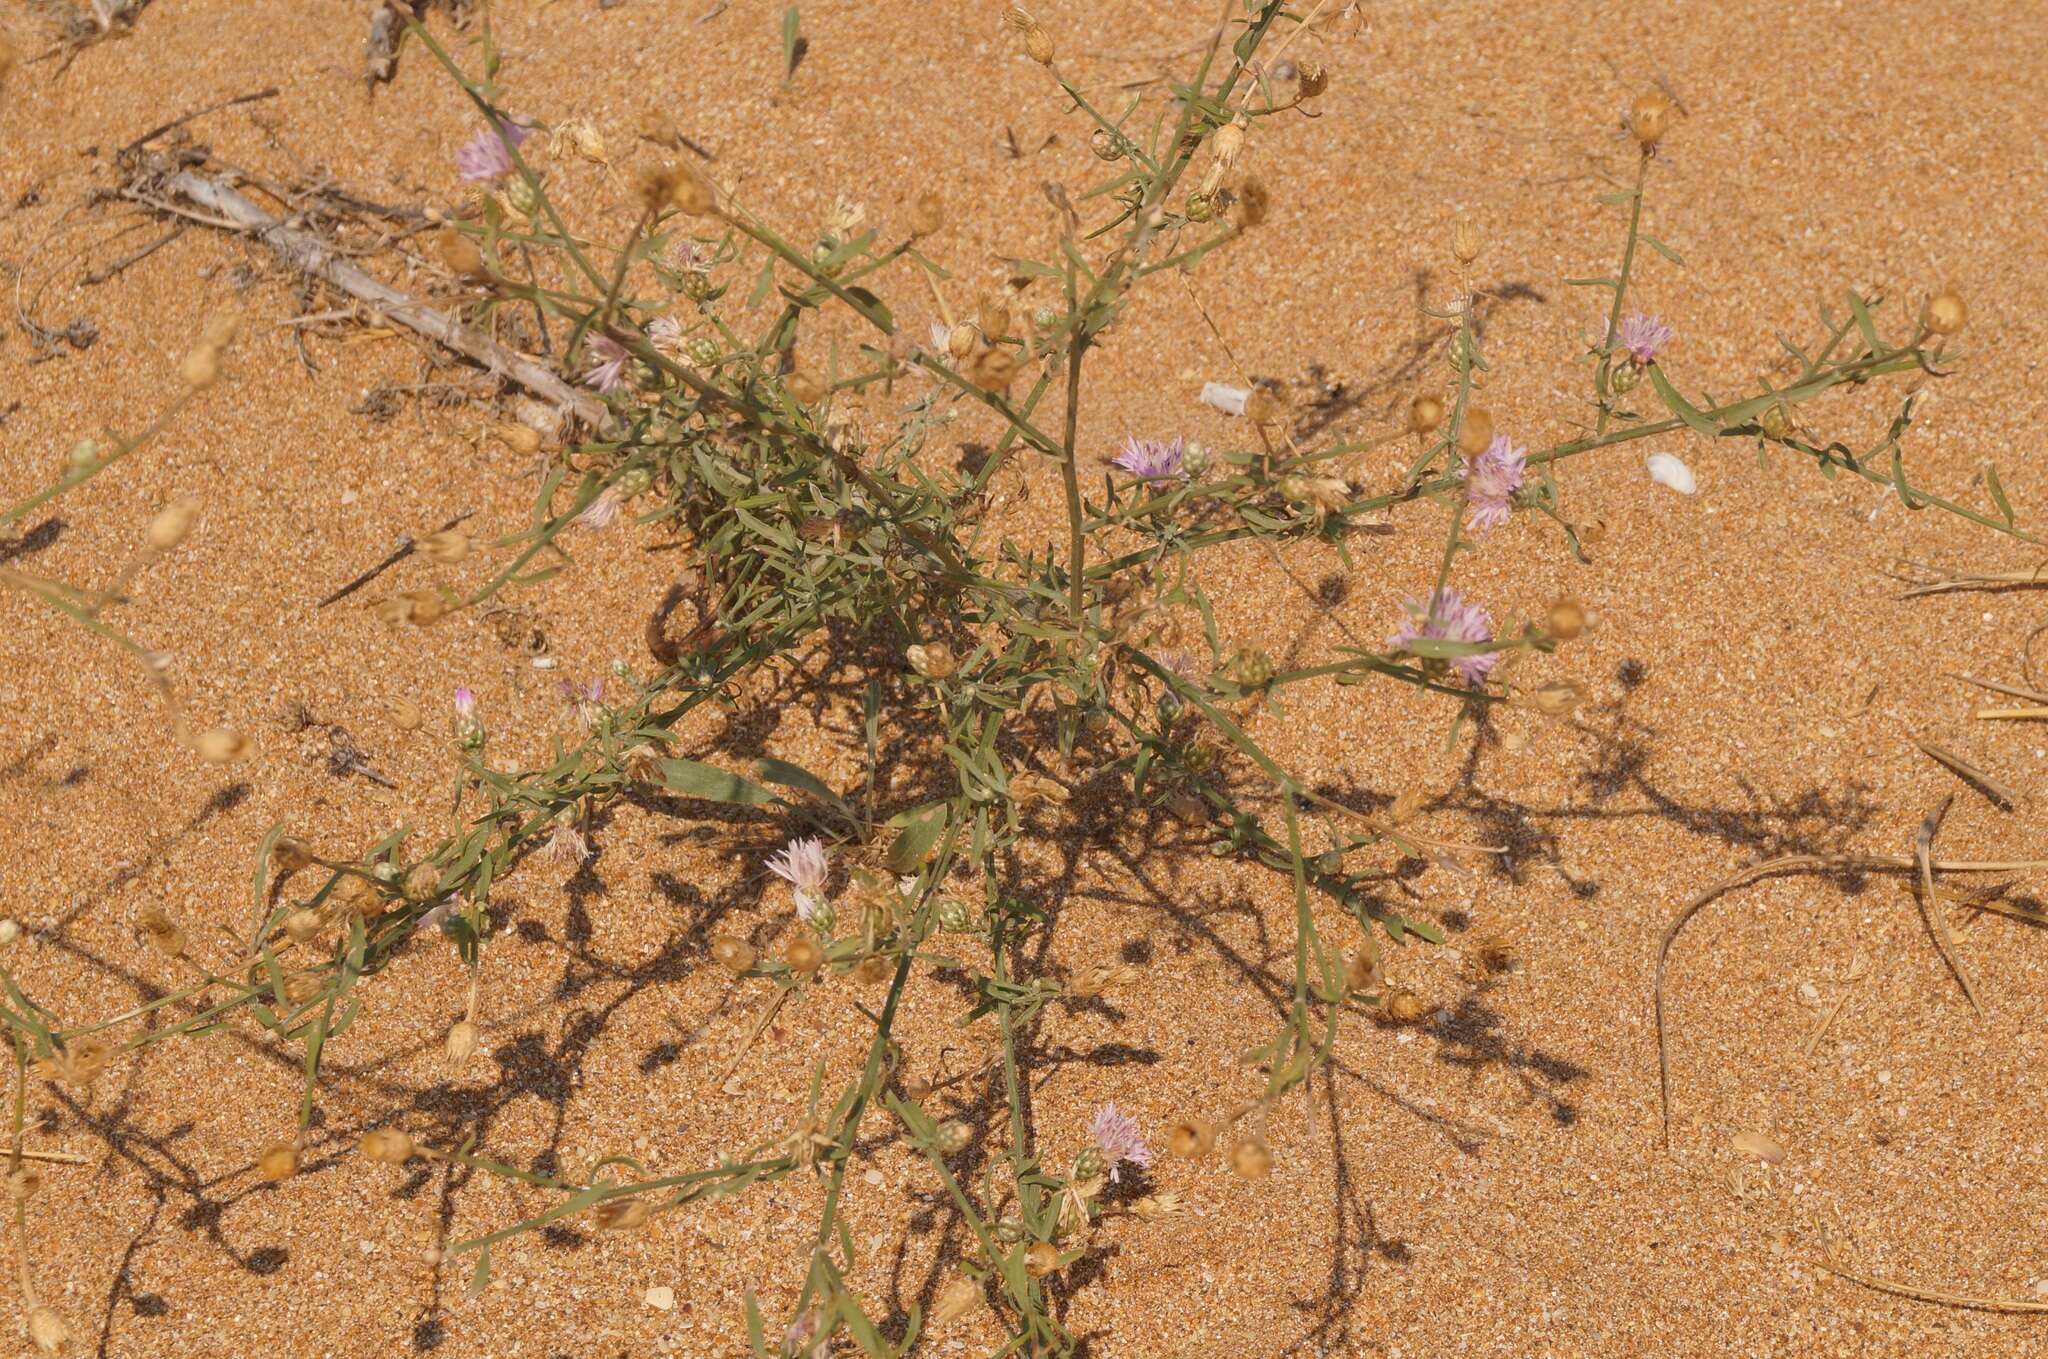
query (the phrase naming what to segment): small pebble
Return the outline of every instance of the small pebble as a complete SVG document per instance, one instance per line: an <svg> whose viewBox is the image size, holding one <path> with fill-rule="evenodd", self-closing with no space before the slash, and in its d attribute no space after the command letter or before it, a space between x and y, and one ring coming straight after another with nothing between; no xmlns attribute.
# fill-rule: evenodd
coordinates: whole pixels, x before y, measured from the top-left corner
<svg viewBox="0 0 2048 1359"><path fill-rule="evenodd" d="M673 1308L675 1301L675 1290L668 1286L655 1286L647 1289L644 1295L644 1300L647 1305L657 1310L666 1312Z"/></svg>

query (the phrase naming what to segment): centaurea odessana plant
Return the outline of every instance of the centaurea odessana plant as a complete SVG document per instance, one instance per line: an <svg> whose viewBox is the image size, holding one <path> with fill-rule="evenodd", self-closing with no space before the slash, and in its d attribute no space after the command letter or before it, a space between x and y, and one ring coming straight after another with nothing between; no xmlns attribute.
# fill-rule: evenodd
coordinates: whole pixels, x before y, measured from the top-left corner
<svg viewBox="0 0 2048 1359"><path fill-rule="evenodd" d="M637 787L750 808L788 823L787 845L762 861L802 926L772 959L732 934L712 939L707 960L772 995L759 1021L844 976L887 982L863 1059L829 1099L820 1062L803 1123L699 1168L658 1176L619 1156L576 1176L515 1166L516 1148L430 1147L397 1126L367 1131L361 1155L379 1165L432 1157L554 1194L545 1211L449 1246L485 1288L494 1245L573 1215L611 1231L795 1174L819 1178L824 1202L799 1298L774 1326L747 1305L755 1353L822 1353L841 1340L874 1357L915 1350L929 1329L992 1308L1016 1354L1068 1354L1076 1347L1050 1299L1105 1213L1169 1216L1178 1196L1147 1185L1153 1146L1136 1116L1106 1103L1087 1128L1042 1130L1081 1151L1062 1169L1046 1161L1027 1119L1019 1038L1049 1001L1096 996L1130 971L1108 964L1067 979L1017 975L1018 941L1043 925L1043 907L1006 892L997 865L1070 795L1063 773L1079 755L1208 837L1210 851L1282 874L1296 906L1292 988L1272 1037L1248 1052L1245 1098L1230 1110L1190 1111L1160 1132L1172 1156L1216 1154L1251 1179L1271 1169L1267 1116L1329 1061L1347 1007L1368 1002L1395 1024L1421 1016L1422 999L1390 983L1380 944L1438 937L1369 894L1362 859L1382 850L1464 874L1492 851L1416 831L1412 806L1369 815L1316 792L1259 745L1233 715L1300 684L1398 682L1452 703L1452 729L1502 703L1562 716L1579 697L1573 682L1520 683L1516 661L1576 638L1585 616L1567 599L1516 623L1515 601L1481 602L1451 582L1454 564L1519 513L1542 516L1579 552L1556 473L1566 462L1679 431L1771 449L1893 488L1902 500L2022 537L1994 478L1992 515L1910 485L1903 462L1911 392L1883 440L1865 450L1813 436L1791 416L1844 386L1939 377L1964 307L1946 292L1888 338L1873 300L1854 295L1795 356L1796 377L1728 401L1694 400L1662 366L1672 329L1627 309L1642 246L1677 257L1641 231L1643 192L1674 109L1653 93L1629 111L1637 158L1618 270L1574 283L1606 294L1585 434L1530 452L1478 404L1493 383L1473 317L1480 233L1461 222L1450 237L1462 294L1434 315L1452 326L1447 389L1415 394L1402 431L1303 448L1273 391L1247 387L1241 409L1256 448L1199 453L1178 435L1133 439L1113 454L1080 445L1086 357L1155 273L1185 271L1256 226L1267 195L1244 170L1261 121L1315 99L1329 75L1307 57L1281 82L1276 54L1305 29L1286 0L1232 0L1185 81L1105 112L1063 76L1052 35L1015 5L1002 20L1086 124L1102 173L1054 252L1019 266L1036 299L1013 287L952 315L929 255L945 206L927 192L892 246L843 201L813 240L792 240L686 162L649 172L616 247L596 248L597 224L569 228L528 148L608 163L595 127L507 114L485 25L485 79L469 76L418 19L408 30L466 92L483 123L450 164L472 197L448 217L440 252L481 320L529 307L567 334L563 373L605 395L612 418L551 454L528 528L501 543L505 566L470 596L386 614L411 627L519 588L564 534L634 523L670 526L695 558L664 611L693 599L702 617L684 640L649 634L657 665L569 689L574 741L544 768L494 767L485 712L466 688L449 705L460 829L438 840L401 833L330 860L280 824L257 850L256 907L226 959L196 958L180 923L154 912L144 932L197 976L119 1017L69 1022L6 975L17 1067L16 1176L29 1070L86 1085L121 1052L246 1024L302 1051L305 1079L294 1131L255 1152L260 1175L290 1178L313 1120L324 1050L356 1017L355 988L402 950L450 942L471 971L468 1008L445 1042L452 1067L472 1056L496 885L538 856L572 868L588 857L597 811ZM1192 653L1159 622L1178 609L1209 615L1198 568L1206 552L1245 538L1343 545L1351 525L1404 508L1441 519L1445 550L1379 648L1347 647L1330 663L1283 671L1257 646L1226 647L1210 626ZM772 758L742 773L675 753L677 725L829 626L903 658L871 676L865 779L851 790ZM902 1125L973 1244L930 1311L887 1331L847 1280L860 1263L840 1205L857 1144L878 1106ZM1004 1149L971 1178L958 1170L974 1131L926 1109L932 1085L902 1070L895 1023L913 972L945 964L967 973L975 1000L963 1022L994 1021ZM1044 459L1058 471L1068 520L1064 551L991 550L969 508L1008 465ZM937 726L950 784L939 796L893 806L878 736L893 716ZM902 425L878 442L836 416L837 395L916 373ZM973 471L934 477L916 459L933 429L966 418L991 425L991 454ZM1338 473L1341 460L1404 434L1415 441L1405 476L1371 495ZM856 364L807 358L805 330L829 308L865 330ZM47 1351L64 1341L24 1272L25 1324ZM6 578L94 627L85 592ZM898 320L929 290L944 319L915 329ZM1325 932L1331 906L1359 930L1349 953ZM3 525L83 479L76 473L1 517ZM270 905L273 873L318 884ZM517 424L504 440L531 455L543 436ZM1119 473L1084 491L1084 468L1106 462ZM879 290L909 274L894 307Z"/></svg>

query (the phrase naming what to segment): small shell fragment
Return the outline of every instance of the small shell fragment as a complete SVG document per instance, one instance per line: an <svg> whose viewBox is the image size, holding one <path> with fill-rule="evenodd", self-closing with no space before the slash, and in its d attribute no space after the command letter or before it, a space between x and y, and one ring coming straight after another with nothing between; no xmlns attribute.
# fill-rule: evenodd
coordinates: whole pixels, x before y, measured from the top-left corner
<svg viewBox="0 0 2048 1359"><path fill-rule="evenodd" d="M1250 394L1249 390L1212 382L1205 382L1200 393L1200 401L1228 415L1243 416Z"/></svg>
<svg viewBox="0 0 2048 1359"><path fill-rule="evenodd" d="M1649 456L1646 465L1652 481L1684 495L1693 495L1697 488L1696 480L1690 468L1677 456L1667 453L1656 453Z"/></svg>

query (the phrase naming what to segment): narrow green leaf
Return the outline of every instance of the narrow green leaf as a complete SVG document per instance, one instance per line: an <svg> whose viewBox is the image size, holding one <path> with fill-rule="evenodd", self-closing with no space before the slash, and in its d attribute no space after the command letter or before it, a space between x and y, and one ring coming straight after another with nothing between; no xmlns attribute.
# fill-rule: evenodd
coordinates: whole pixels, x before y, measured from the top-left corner
<svg viewBox="0 0 2048 1359"><path fill-rule="evenodd" d="M672 791L708 800L754 806L769 806L775 799L770 791L747 779L712 765L685 759L671 759L660 761L664 786Z"/></svg>
<svg viewBox="0 0 2048 1359"><path fill-rule="evenodd" d="M757 761L754 771L757 777L769 783L796 789L812 796L843 812L848 810L847 804L820 777L797 765L776 759L765 757Z"/></svg>
<svg viewBox="0 0 2048 1359"><path fill-rule="evenodd" d="M1644 233L1639 233L1639 239L1650 246L1667 259L1681 267L1686 267L1685 262L1679 254L1656 238Z"/></svg>
<svg viewBox="0 0 2048 1359"><path fill-rule="evenodd" d="M1986 464L1985 474L1988 490L2001 516L2008 527L2013 527L2015 518L2013 510L2003 489L1994 465Z"/></svg>
<svg viewBox="0 0 2048 1359"><path fill-rule="evenodd" d="M466 1295L472 1299L481 1296L491 1283L491 1257L490 1248L487 1244L480 1250L478 1261L466 1288Z"/></svg>
<svg viewBox="0 0 2048 1359"><path fill-rule="evenodd" d="M888 824L900 828L887 853L886 861L891 871L904 875L916 870L944 832L947 823L948 803L934 802L898 815Z"/></svg>
<svg viewBox="0 0 2048 1359"><path fill-rule="evenodd" d="M1655 363L1647 366L1646 370L1657 392L1673 415L1696 432L1711 436L1718 435L1719 427L1703 413L1688 403L1674 388Z"/></svg>

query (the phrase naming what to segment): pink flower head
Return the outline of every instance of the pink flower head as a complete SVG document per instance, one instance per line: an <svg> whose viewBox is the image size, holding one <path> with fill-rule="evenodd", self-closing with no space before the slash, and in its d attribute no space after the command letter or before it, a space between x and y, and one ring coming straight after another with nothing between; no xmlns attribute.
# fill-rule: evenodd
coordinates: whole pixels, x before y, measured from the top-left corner
<svg viewBox="0 0 2048 1359"><path fill-rule="evenodd" d="M1127 437L1120 452L1113 460L1114 465L1139 480L1151 483L1167 482L1186 478L1184 442L1177 436L1170 441L1142 440Z"/></svg>
<svg viewBox="0 0 2048 1359"><path fill-rule="evenodd" d="M1444 640L1467 643L1485 643L1493 640L1492 620L1481 606L1463 599L1457 590L1446 586L1438 596L1434 612L1422 601L1411 598L1403 603L1409 617L1389 640L1389 647L1405 650L1410 643L1422 639ZM1497 650L1449 657L1448 662L1467 686L1480 688L1501 657Z"/></svg>
<svg viewBox="0 0 2048 1359"><path fill-rule="evenodd" d="M560 683L569 715L586 734L591 731L603 709L604 679L600 676L582 685L566 679Z"/></svg>
<svg viewBox="0 0 2048 1359"><path fill-rule="evenodd" d="M615 488L607 488L588 504L576 517L576 524L595 531L602 531L615 525L622 514L622 502Z"/></svg>
<svg viewBox="0 0 2048 1359"><path fill-rule="evenodd" d="M829 855L821 839L813 837L792 840L784 850L768 859L767 868L793 886L798 916L809 924L823 900L829 872Z"/></svg>
<svg viewBox="0 0 2048 1359"><path fill-rule="evenodd" d="M454 691L453 704L457 717L463 719L473 719L477 706L477 699L473 691L466 687L459 687Z"/></svg>
<svg viewBox="0 0 2048 1359"><path fill-rule="evenodd" d="M1675 337L1675 331L1655 317L1636 312L1623 320L1619 329L1619 344L1634 364L1641 366L1654 362L1658 351ZM1615 336L1611 330L1606 340L1610 346L1615 342Z"/></svg>
<svg viewBox="0 0 2048 1359"><path fill-rule="evenodd" d="M474 692L466 687L459 687L454 691L453 701L452 734L459 746L467 750L480 749L487 737L484 725L478 714L478 702Z"/></svg>
<svg viewBox="0 0 2048 1359"><path fill-rule="evenodd" d="M1526 448L1514 444L1505 435L1496 435L1486 450L1459 469L1458 474L1465 482L1470 513L1467 520L1467 528L1482 532L1504 523L1510 517L1512 497L1523 484L1526 474Z"/></svg>
<svg viewBox="0 0 2048 1359"><path fill-rule="evenodd" d="M610 393L623 378L630 356L626 349L606 335L591 335L588 347L593 362L584 375L584 383L604 393Z"/></svg>
<svg viewBox="0 0 2048 1359"><path fill-rule="evenodd" d="M519 146L529 134L529 129L510 120L494 120L493 124L479 129L454 155L459 177L467 182L491 182L512 174L515 168L509 148Z"/></svg>
<svg viewBox="0 0 2048 1359"><path fill-rule="evenodd" d="M1121 1110L1113 1101L1100 1107L1091 1124L1091 1135L1113 1182L1118 1179L1118 1169L1121 1164L1128 1163L1140 1168L1150 1167L1153 1153L1145 1144L1136 1120Z"/></svg>

